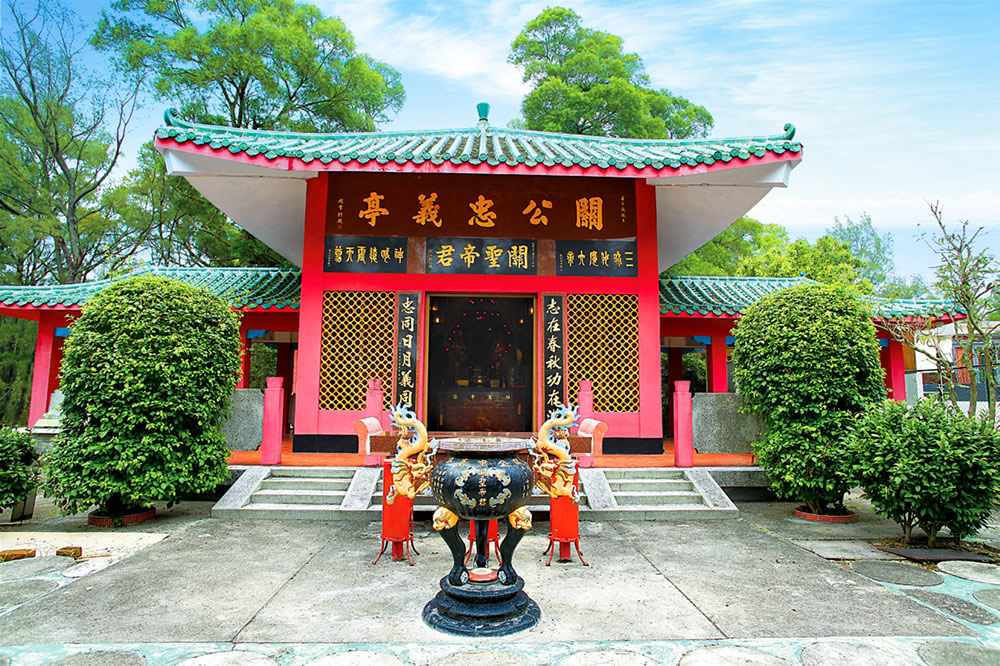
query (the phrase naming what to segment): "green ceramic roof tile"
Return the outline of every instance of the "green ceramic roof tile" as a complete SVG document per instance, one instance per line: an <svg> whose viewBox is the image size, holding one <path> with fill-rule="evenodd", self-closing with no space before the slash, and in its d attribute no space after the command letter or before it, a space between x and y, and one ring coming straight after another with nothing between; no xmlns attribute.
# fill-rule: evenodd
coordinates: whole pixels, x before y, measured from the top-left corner
<svg viewBox="0 0 1000 666"><path fill-rule="evenodd" d="M174 278L193 285L206 288L230 302L236 307L252 309L298 308L300 295L300 269L258 268L182 268L142 267L123 275L116 279L139 275L152 275ZM107 279L78 284L38 286L0 286L0 306L55 307L71 308L80 306L89 298L113 282Z"/></svg>
<svg viewBox="0 0 1000 666"><path fill-rule="evenodd" d="M660 314L736 316L742 314L748 306L765 296L785 288L806 284L819 284L805 277L783 278L762 278L707 276L675 276L661 279L660 286ZM892 318L938 316L962 312L952 302L943 300L919 299L887 299L873 296L865 298L872 304L875 317Z"/></svg>
<svg viewBox="0 0 1000 666"><path fill-rule="evenodd" d="M794 140L795 128L788 123L783 134L775 136L716 138L696 140L651 140L572 135L492 127L484 121L474 128L430 131L312 134L264 131L197 124L180 120L169 110L165 115L165 125L155 132L159 139L180 144L209 145L217 149L225 147L232 154L264 155L267 159L296 158L306 161L376 163L421 164L495 164L524 165L528 167L562 165L613 171L632 167L651 171L684 166L711 165L718 161L746 160L768 154L800 153L803 144Z"/></svg>

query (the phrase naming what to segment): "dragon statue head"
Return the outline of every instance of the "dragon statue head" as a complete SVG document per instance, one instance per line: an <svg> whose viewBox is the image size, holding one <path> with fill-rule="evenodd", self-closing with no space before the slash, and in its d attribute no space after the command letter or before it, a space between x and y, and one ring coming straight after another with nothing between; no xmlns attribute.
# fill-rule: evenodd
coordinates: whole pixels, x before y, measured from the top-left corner
<svg viewBox="0 0 1000 666"><path fill-rule="evenodd" d="M391 466L393 485L387 496L387 502L391 504L397 496L404 496L411 499L429 485L431 472L433 468L434 442L428 442L426 427L417 418L415 412L409 410L410 405L401 403L392 408L391 415L393 422L400 430L400 437L397 443L397 451Z"/></svg>

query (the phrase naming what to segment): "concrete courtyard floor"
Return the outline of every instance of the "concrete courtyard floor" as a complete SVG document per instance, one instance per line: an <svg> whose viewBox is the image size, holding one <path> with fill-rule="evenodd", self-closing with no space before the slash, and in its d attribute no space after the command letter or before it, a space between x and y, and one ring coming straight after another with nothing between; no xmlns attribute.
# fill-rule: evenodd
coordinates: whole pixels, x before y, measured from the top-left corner
<svg viewBox="0 0 1000 666"><path fill-rule="evenodd" d="M188 502L164 511L152 522L114 530L87 528L84 516L60 517L43 501L32 521L0 528L0 549L27 544L40 550L36 559L0 563L0 666L30 664L332 665L337 664L557 664L568 666L607 664L962 664L1000 664L1000 567L982 565L958 570L959 576L886 560L869 543L899 536L898 527L874 515L855 498L861 521L850 525L815 524L794 518L790 503L744 502L738 518L712 521L582 523L582 546L589 568L576 560L544 566L547 524L539 521L518 547L514 564L543 613L538 626L508 638L474 639L441 634L422 623L421 611L450 565L446 547L426 522L417 524L415 567L385 557L373 567L379 544L379 523L288 521L230 522L209 518L211 503ZM79 564L50 554L66 545L81 545L94 558ZM981 532L981 540L1000 545L1000 529Z"/></svg>

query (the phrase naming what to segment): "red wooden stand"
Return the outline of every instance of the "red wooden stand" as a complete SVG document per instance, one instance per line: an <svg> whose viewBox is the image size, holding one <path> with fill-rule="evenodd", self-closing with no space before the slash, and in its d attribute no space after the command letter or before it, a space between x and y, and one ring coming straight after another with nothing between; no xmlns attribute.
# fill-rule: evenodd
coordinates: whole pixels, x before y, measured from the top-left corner
<svg viewBox="0 0 1000 666"><path fill-rule="evenodd" d="M546 566L550 565L555 553L555 544L559 543L559 561L565 561L571 560L570 544L574 544L581 563L585 566L590 566L583 558L580 550L579 521L579 506L573 497L550 497L550 522L549 545L545 552L550 554ZM574 488L578 488L579 478L578 473L574 478Z"/></svg>
<svg viewBox="0 0 1000 666"><path fill-rule="evenodd" d="M413 500L404 496L397 495L392 504L387 503L386 498L389 491L393 484L390 458L384 458L383 464L382 514L381 551L372 564L377 563L386 550L387 544L392 543L391 555L393 560L403 560L405 547L405 557L412 567L413 562L409 552L411 548L415 554L420 554L416 548L413 539Z"/></svg>
<svg viewBox="0 0 1000 666"><path fill-rule="evenodd" d="M498 524L498 519L489 520L487 551L487 557L489 557L490 551L490 545L492 544L498 563L502 564L502 560L500 554L500 542ZM468 540L469 544L465 559L466 564L472 556L475 546L475 521L470 521L470 532Z"/></svg>

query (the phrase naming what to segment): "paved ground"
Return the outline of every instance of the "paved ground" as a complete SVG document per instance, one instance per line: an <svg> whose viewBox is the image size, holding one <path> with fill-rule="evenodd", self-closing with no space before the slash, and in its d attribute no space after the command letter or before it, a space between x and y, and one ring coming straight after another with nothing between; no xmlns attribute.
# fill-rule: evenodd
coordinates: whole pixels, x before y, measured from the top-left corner
<svg viewBox="0 0 1000 666"><path fill-rule="evenodd" d="M389 560L370 564L378 549L379 524L297 521L226 522L208 517L210 503L185 503L163 512L154 522L111 531L86 528L84 517L55 517L44 502L33 521L0 529L0 548L29 542L40 549L39 559L0 564L0 664L247 664L251 666L314 664L627 664L1000 664L1000 566L952 567L950 573L915 570L913 565L877 559L868 542L898 536L898 528L866 511L854 525L818 525L793 518L789 503L741 503L740 519L679 523L584 523L582 546L590 567L571 562L544 567L547 524L539 522L517 549L514 562L544 614L537 627L507 639L462 639L438 633L421 623L420 612L449 566L444 543L424 525L418 525L416 567ZM50 555L58 545L82 545L94 558L80 565ZM1000 533L987 529L980 538L997 543Z"/></svg>

